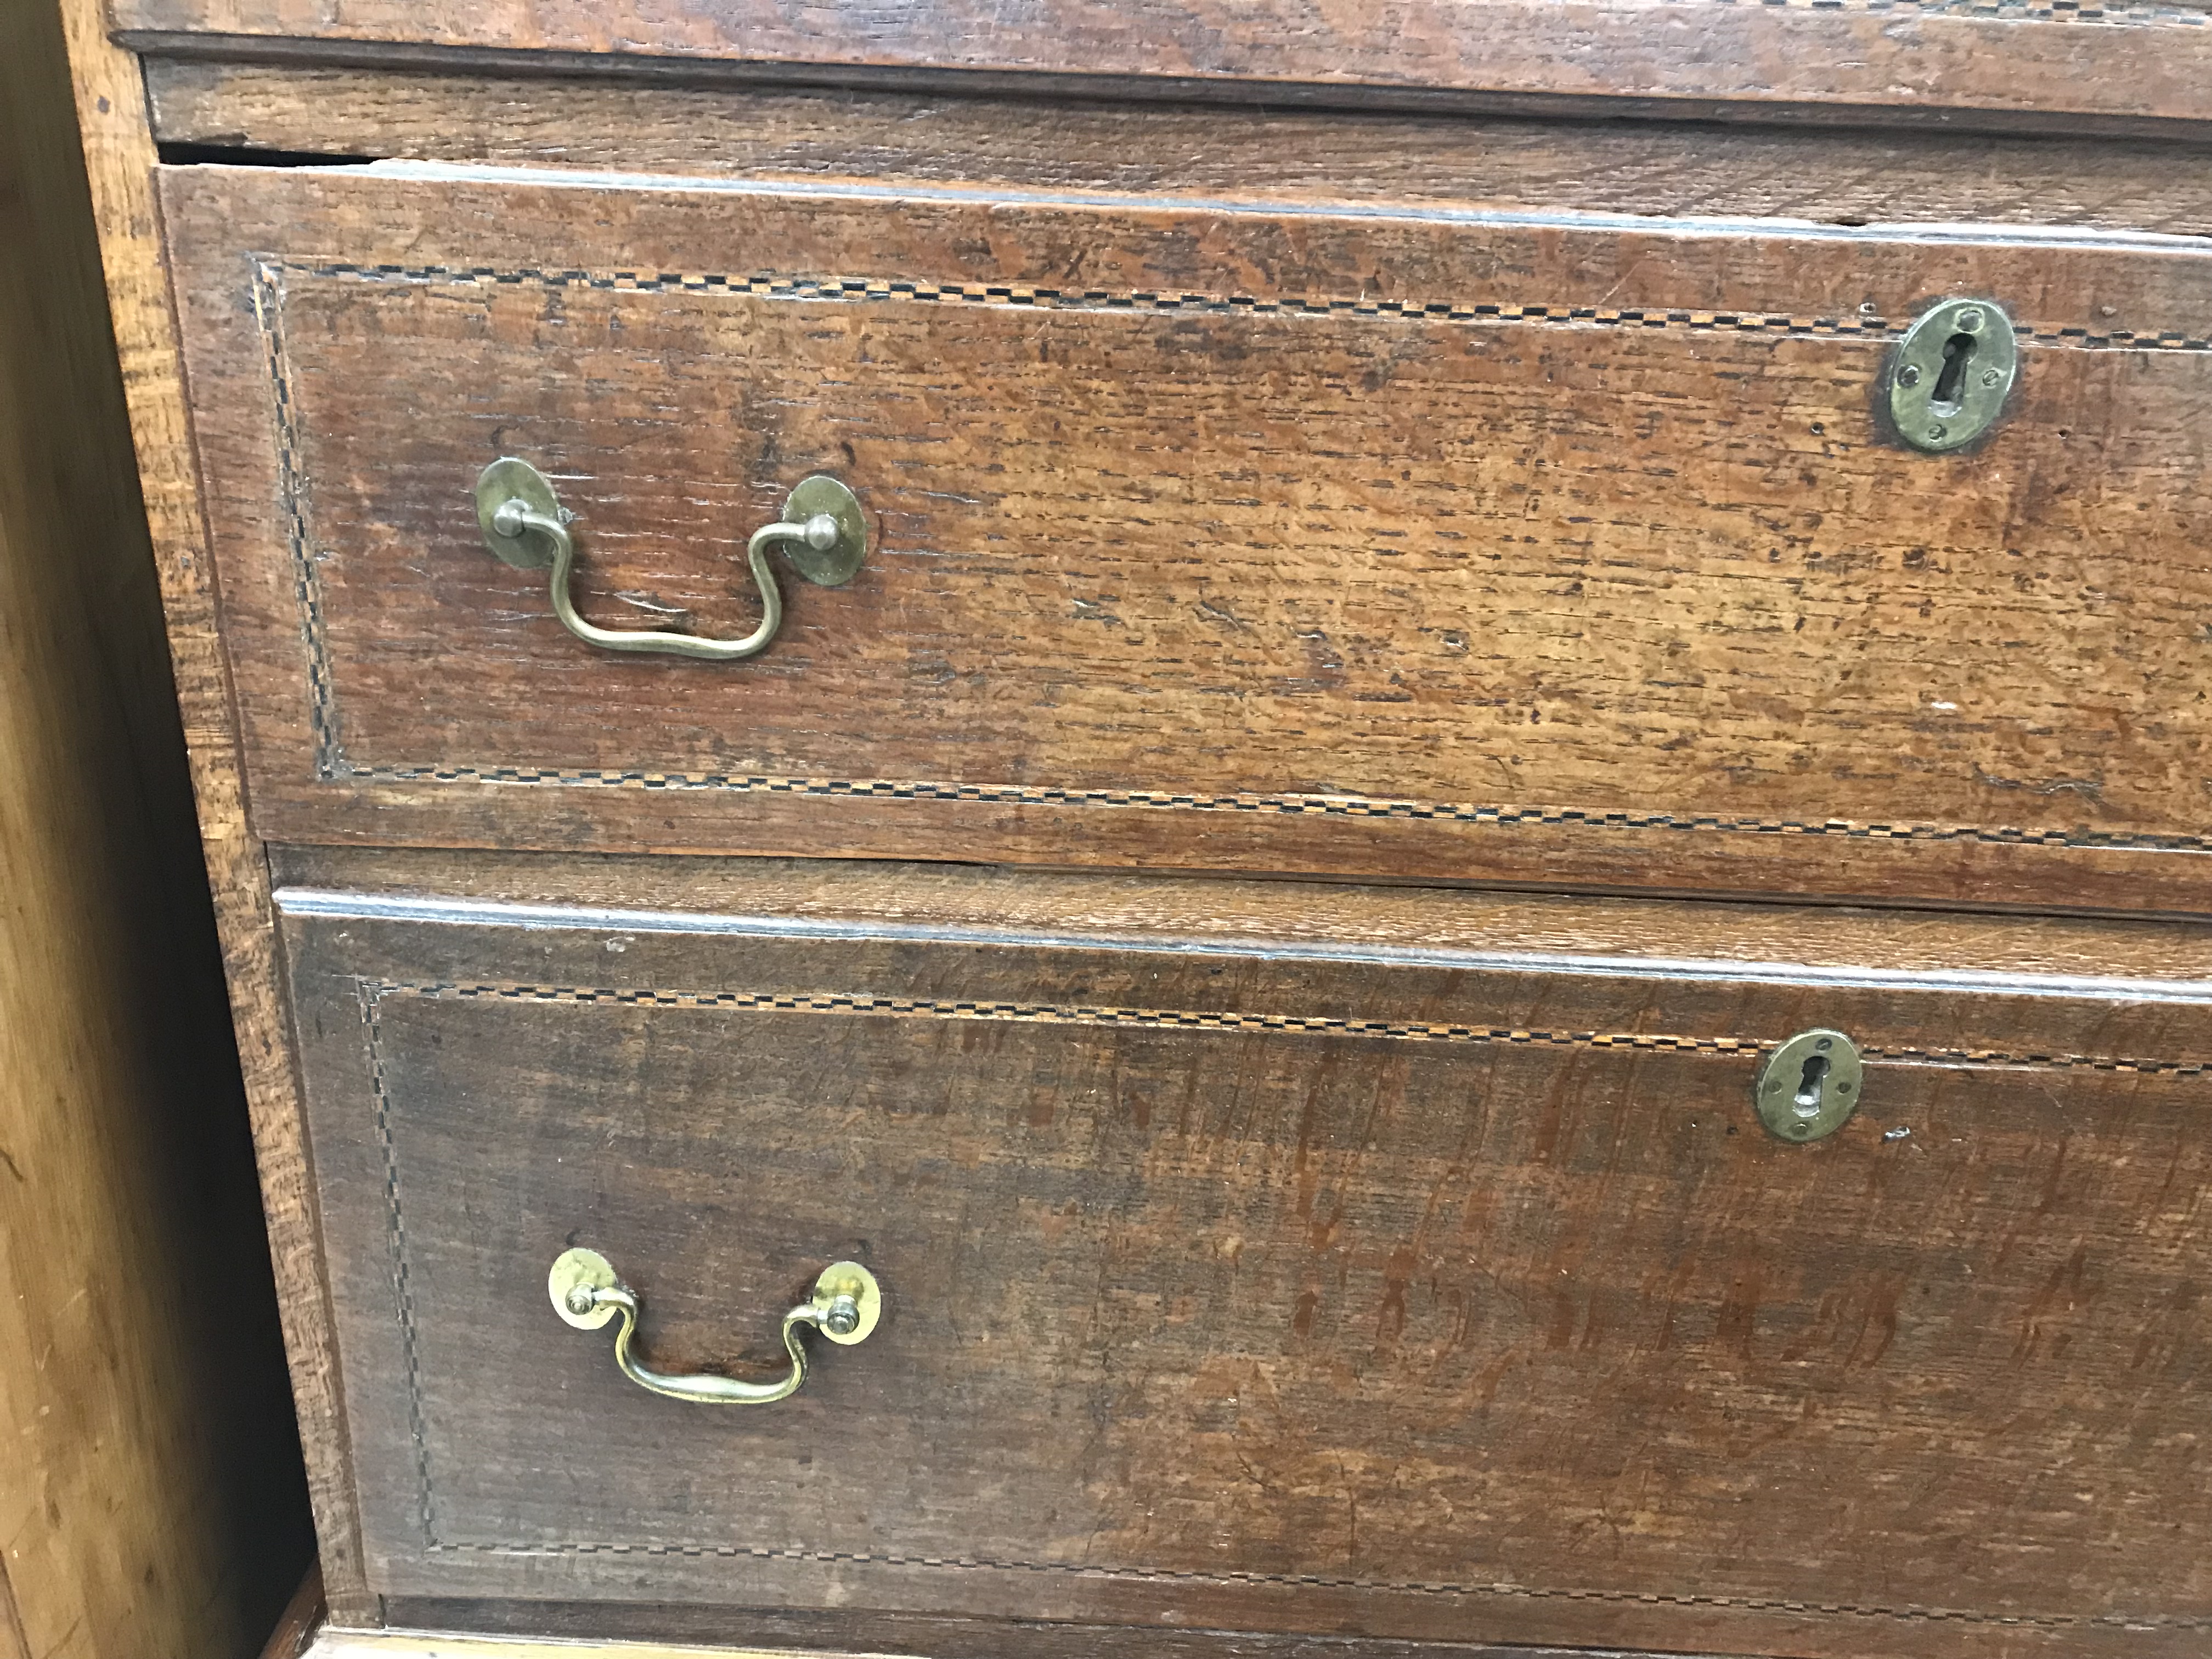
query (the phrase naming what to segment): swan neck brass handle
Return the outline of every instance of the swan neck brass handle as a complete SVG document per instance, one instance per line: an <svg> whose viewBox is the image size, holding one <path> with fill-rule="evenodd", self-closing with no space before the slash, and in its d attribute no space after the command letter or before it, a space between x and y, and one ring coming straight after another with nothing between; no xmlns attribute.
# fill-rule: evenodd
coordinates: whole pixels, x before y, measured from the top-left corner
<svg viewBox="0 0 2212 1659"><path fill-rule="evenodd" d="M610 629L592 623L578 611L570 590L577 547L569 526L576 516L561 506L550 482L530 463L510 456L494 461L479 477L475 494L480 530L489 550L504 562L520 569L550 569L551 605L565 628L588 644L614 651L666 653L712 660L737 660L757 655L776 637L783 616L782 594L767 556L769 546L781 545L799 574L821 586L842 586L857 574L866 551L866 526L857 499L843 483L822 474L803 479L786 503L782 520L755 530L748 539L747 560L762 605L762 620L751 633L739 639L711 639L665 630Z"/></svg>
<svg viewBox="0 0 2212 1659"><path fill-rule="evenodd" d="M578 1247L557 1256L549 1274L548 1291L556 1310L566 1323L579 1329L597 1329L618 1318L614 1354L619 1369L632 1381L653 1393L697 1403L769 1403L787 1398L805 1384L809 1363L799 1331L811 1325L834 1343L849 1346L863 1341L874 1329L881 1316L882 1298L878 1283L866 1268L849 1261L833 1263L817 1276L811 1298L784 1314L781 1336L791 1365L787 1375L775 1382L752 1382L712 1374L674 1375L658 1371L641 1361L635 1349L641 1305L637 1294L621 1282L604 1255Z"/></svg>

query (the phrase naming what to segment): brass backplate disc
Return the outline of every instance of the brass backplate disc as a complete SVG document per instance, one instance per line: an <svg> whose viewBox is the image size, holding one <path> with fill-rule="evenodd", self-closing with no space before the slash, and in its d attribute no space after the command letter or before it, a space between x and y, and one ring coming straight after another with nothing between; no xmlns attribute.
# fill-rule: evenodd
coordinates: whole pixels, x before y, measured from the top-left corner
<svg viewBox="0 0 2212 1659"><path fill-rule="evenodd" d="M1955 451L1979 439L1997 418L2017 378L2020 358L2012 320L2001 307L1984 300L1959 299L1941 302L1920 316L1906 331L1892 354L1886 374L1889 412L1899 435L1914 447L1934 453Z"/></svg>
<svg viewBox="0 0 2212 1659"><path fill-rule="evenodd" d="M840 1334L824 1325L817 1327L822 1335L836 1343L848 1346L862 1342L876 1328L882 1313L882 1296L877 1281L869 1270L855 1262L841 1261L831 1264L817 1276L811 1300L817 1310L825 1310L838 1296L852 1296L858 1310L858 1322L851 1331Z"/></svg>
<svg viewBox="0 0 2212 1659"><path fill-rule="evenodd" d="M1840 1031L1819 1028L1793 1036L1778 1047L1762 1065L1754 1085L1754 1103L1762 1124L1780 1139L1796 1144L1809 1143L1833 1133L1850 1120L1860 1103L1863 1085L1863 1061L1854 1041Z"/></svg>
<svg viewBox="0 0 2212 1659"><path fill-rule="evenodd" d="M607 1324L618 1311L613 1304L600 1304L580 1315L569 1306L569 1293L580 1286L598 1290L611 1288L619 1282L608 1260L589 1249L575 1248L566 1250L556 1258L549 1274L548 1294L556 1310L565 1322L579 1329L597 1329Z"/></svg>
<svg viewBox="0 0 2212 1659"><path fill-rule="evenodd" d="M529 531L519 536L507 536L494 529L494 514L508 501L519 501L529 511L563 523L561 508L551 485L533 465L517 458L501 458L485 467L474 489L477 511L484 541L495 556L514 568L528 570L544 569L551 565L555 552L547 537Z"/></svg>
<svg viewBox="0 0 2212 1659"><path fill-rule="evenodd" d="M782 514L784 522L800 526L817 515L828 514L837 522L839 536L827 550L818 550L801 540L781 543L781 551L800 574L820 586L838 586L850 581L860 568L867 547L867 525L860 503L853 491L836 478L817 474L801 480L789 497Z"/></svg>

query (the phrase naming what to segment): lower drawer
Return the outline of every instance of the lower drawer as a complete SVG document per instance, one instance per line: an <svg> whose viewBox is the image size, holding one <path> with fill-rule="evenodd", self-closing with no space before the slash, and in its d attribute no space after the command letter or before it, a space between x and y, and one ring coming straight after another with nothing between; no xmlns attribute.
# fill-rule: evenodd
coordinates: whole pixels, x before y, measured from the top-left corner
<svg viewBox="0 0 2212 1659"><path fill-rule="evenodd" d="M663 911L289 886L283 894L371 1583L391 1597L687 1604L1450 1640L1511 1640L1810 1655L2200 1653L2212 1636L2212 1338L2207 1333L2212 945L2204 932L1172 883L884 873L780 876ZM647 1392L617 1370L612 1329L572 1330L548 1304L548 1268L574 1245L600 1251L642 1304L639 1354L663 1371L779 1376L778 1321L833 1261L866 1265L884 1292L881 1326L849 1347L811 1337L805 1386L774 1405L700 1406ZM1863 1106L1831 1136L1793 1145L1761 1127L1753 1083L1777 1043L1814 1026L1848 1034L1863 1054Z"/></svg>

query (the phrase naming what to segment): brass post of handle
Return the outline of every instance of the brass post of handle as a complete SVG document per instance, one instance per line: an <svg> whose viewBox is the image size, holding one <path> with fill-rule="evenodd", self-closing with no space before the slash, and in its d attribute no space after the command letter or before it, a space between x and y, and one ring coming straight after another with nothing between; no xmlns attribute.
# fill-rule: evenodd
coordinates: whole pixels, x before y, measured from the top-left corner
<svg viewBox="0 0 2212 1659"><path fill-rule="evenodd" d="M615 1346L616 1362L625 1376L653 1393L691 1402L764 1404L787 1399L803 1385L808 1375L808 1358L799 1333L810 1325L834 1343L848 1346L865 1341L881 1319L882 1297L877 1280L866 1267L848 1261L833 1263L818 1275L811 1298L784 1314L781 1334L792 1369L775 1382L750 1382L712 1374L672 1375L654 1370L638 1358L633 1346L641 1304L635 1292L620 1282L606 1257L588 1249L573 1248L557 1256L549 1274L548 1291L556 1313L572 1328L593 1330L620 1319Z"/></svg>
<svg viewBox="0 0 2212 1659"><path fill-rule="evenodd" d="M840 586L858 573L867 550L867 527L857 498L843 483L823 474L802 479L786 503L782 520L757 528L749 538L746 558L762 603L762 621L751 633L739 639L716 640L662 630L609 629L592 623L578 612L569 589L577 548L568 526L576 516L561 506L550 482L530 463L510 456L493 461L481 474L474 491L479 526L488 548L506 563L521 569L550 569L550 598L556 614L569 632L591 645L614 651L661 653L713 660L736 660L757 655L774 640L783 617L781 592L766 556L769 547L780 544L799 574L821 586Z"/></svg>

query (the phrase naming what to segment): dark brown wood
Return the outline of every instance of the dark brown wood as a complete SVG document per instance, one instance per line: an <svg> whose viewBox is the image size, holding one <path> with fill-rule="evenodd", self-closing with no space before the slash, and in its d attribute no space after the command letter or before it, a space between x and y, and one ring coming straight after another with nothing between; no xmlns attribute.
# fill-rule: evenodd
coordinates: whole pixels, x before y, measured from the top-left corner
<svg viewBox="0 0 2212 1659"><path fill-rule="evenodd" d="M2202 923L1826 908L1814 913L1785 907L1279 881L1273 882L757 858L569 857L496 852L279 847L271 850L276 881L294 889L615 912L726 915L751 909L844 927L903 926L933 934L1078 935L1142 948L1200 939L1225 947L1259 939L1311 952L1528 952L1682 962L1758 961L1814 972L1879 971L1924 977L1957 972L2007 983L2020 978L2093 980L2116 974L2157 982L2212 981L2212 928Z"/></svg>
<svg viewBox="0 0 2212 1659"><path fill-rule="evenodd" d="M105 39L99 0L61 0L75 100L141 491L135 501L115 487L90 498L78 518L118 537L116 560L143 556L142 504L160 589L161 615L144 614L139 626L167 625L167 659L156 641L133 647L155 696L173 694L179 707L253 1139L293 1390L307 1455L308 1486L331 1607L343 1617L364 1620L374 1609L363 1597L353 1535L351 1490L314 1215L312 1181L275 958L276 947L264 848L247 829L231 689L217 636L214 580L205 541L177 335L153 189L154 152L137 62ZM174 1045L161 1053L161 1066L207 1080L228 1060L194 1062ZM135 570L94 603L93 616L117 627L116 603L140 578ZM199 883L187 860L163 902L198 894ZM183 964L165 961L151 984L154 995ZM40 386L40 407L64 395L51 380ZM260 1564L289 1571L295 1563L272 1552ZM78 407L90 405L92 391L67 393Z"/></svg>
<svg viewBox="0 0 2212 1659"><path fill-rule="evenodd" d="M2198 307L2212 253L2174 240L1781 229L1755 237L1691 225L942 196L185 167L164 180L259 830L282 839L1091 862L1950 902L2187 910L2211 908L2200 681L2212 582L2206 447L2212 368ZM742 633L751 600L733 551L806 472L832 470L860 489L879 542L849 589L798 591L771 652L737 667L595 653L552 620L540 575L505 568L483 550L467 494L484 462L512 452L553 473L580 520L586 611ZM1871 407L1889 343L1929 294L2002 295L2029 332L2008 422L1975 454L1933 459L1886 439Z"/></svg>
<svg viewBox="0 0 2212 1659"><path fill-rule="evenodd" d="M327 1619L328 1611L319 1565L311 1565L262 1648L259 1659L303 1659Z"/></svg>
<svg viewBox="0 0 2212 1659"><path fill-rule="evenodd" d="M155 59L146 65L155 137L163 143L288 152L676 173L1316 200L1429 203L1459 207L1874 222L2008 222L2203 234L2212 231L2212 157L2144 140L2057 144L2042 139L1923 132L1810 132L1788 130L1255 110L1238 115L1164 106L854 92L672 88L587 79L502 80L385 69L337 70Z"/></svg>
<svg viewBox="0 0 2212 1659"><path fill-rule="evenodd" d="M1171 935L1171 897L1152 935L1110 942L935 925L949 872L872 927L824 927L827 903L657 918L284 889L374 1585L395 1595L690 1601L1389 1638L1838 1655L2194 1654L2212 1617L2200 1317L2209 986L2168 977L2118 990L2035 975L1980 985L1920 972L1816 975L1755 937L1711 967L1522 951L1513 931L1412 956L1363 943ZM605 1249L645 1297L649 1350L669 1369L758 1360L776 1316L825 1260L856 1255L881 1273L893 1311L868 1346L826 1356L803 1394L775 1408L714 1412L650 1397L615 1372L605 1334L568 1332L544 1304L545 1267L572 1241ZM1786 1148L1758 1128L1747 1093L1762 1048L1814 1023L1848 1030L1870 1053L1866 1109L1831 1141Z"/></svg>
<svg viewBox="0 0 2212 1659"><path fill-rule="evenodd" d="M638 0L116 0L167 143L620 172L562 182L176 170L165 185L204 495L190 473L137 69L76 15L80 70L340 1620L959 1656L1502 1654L1497 1644L1936 1659L2198 1653L2212 1627L2198 1310L2212 935L2207 874L2204 655L2210 25L2204 11L1538 3L824 11ZM738 669L595 657L477 541L467 486L495 453L538 460L580 509L588 612L750 623L735 547L812 468L857 484L882 539L854 587L800 591L771 654ZM707 1413L643 1396L542 1301L551 1251L586 1231L647 1291L647 1343L668 1364L754 1363L823 1252L861 1253L885 1274L892 1321L769 1413ZM1893 330L1934 295L1994 292L2034 330L2011 422L1980 454L1937 462L1891 447L1869 410ZM1764 1044L1820 1020L1874 1045L1869 1110L1832 1144L1784 1151L1754 1127L1745 1085ZM1040 872L1040 864L2136 913L2122 921ZM318 1160L300 1121L260 835L277 836ZM251 759L251 829L213 619L212 550Z"/></svg>
<svg viewBox="0 0 2212 1659"><path fill-rule="evenodd" d="M1063 81L1216 97L1534 96L1632 100L1640 108L1707 114L1717 106L1837 118L1996 123L2041 120L2144 127L2212 115L2212 32L2198 6L2117 6L2088 15L2025 5L1984 12L1959 3L1752 6L1705 0L1664 7L1640 0L1414 0L1406 4L1136 6L1102 0L796 9L765 0L719 0L674 9L647 0L355 0L340 9L319 0L113 0L113 19L137 45L167 50L212 34L224 52L276 46L498 49L526 64L530 53L561 54L564 67L626 68L690 58L828 78L863 73L967 71L1048 88Z"/></svg>
<svg viewBox="0 0 2212 1659"><path fill-rule="evenodd" d="M428 1631L494 1632L568 1640L624 1642L639 1628L653 1628L672 1641L723 1644L714 1653L671 1653L666 1659L757 1659L756 1649L767 1648L779 1656L794 1650L838 1659L883 1655L915 1656L915 1659L1660 1659L1649 1652L1453 1641L1411 1643L1354 1638L995 1620L804 1609L738 1608L672 1604L578 1603L397 1597L387 1605L395 1628ZM483 1659L572 1659L555 1649L483 1655ZM424 1651L394 1659L453 1659L426 1636ZM1666 1659L1713 1659L1676 1651Z"/></svg>

